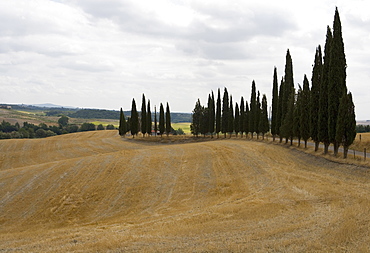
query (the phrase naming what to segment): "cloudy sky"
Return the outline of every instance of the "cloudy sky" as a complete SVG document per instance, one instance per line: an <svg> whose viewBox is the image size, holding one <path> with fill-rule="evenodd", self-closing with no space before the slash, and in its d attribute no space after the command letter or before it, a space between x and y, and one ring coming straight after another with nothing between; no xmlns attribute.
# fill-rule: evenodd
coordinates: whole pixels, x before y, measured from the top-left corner
<svg viewBox="0 0 370 253"><path fill-rule="evenodd" d="M172 112L191 112L198 97L203 104L211 90L227 87L235 102L242 96L249 101L252 80L256 81L257 89L271 98L273 67L277 66L279 79L284 73L286 51L289 47L292 56L295 84L302 83L305 73L311 79L315 50L319 44L324 45L327 25L332 26L336 5L340 12L347 64L347 85L354 97L357 119L370 119L370 15L370 1L350 0L277 1L273 0L254 1L248 0L218 1L180 0L33 0L0 0L0 103L16 103L33 104L48 103L85 108L130 109L133 97L140 106L143 92L153 105L168 102Z"/></svg>

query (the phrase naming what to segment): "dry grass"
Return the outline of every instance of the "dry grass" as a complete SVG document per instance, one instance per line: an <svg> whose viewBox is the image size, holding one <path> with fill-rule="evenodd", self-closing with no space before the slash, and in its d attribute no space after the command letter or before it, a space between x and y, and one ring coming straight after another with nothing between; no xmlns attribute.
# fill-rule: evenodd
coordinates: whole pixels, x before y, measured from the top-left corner
<svg viewBox="0 0 370 253"><path fill-rule="evenodd" d="M191 142L172 139L171 144L140 141L119 137L116 131L97 131L33 140L8 140L0 142L0 251L63 252L125 252L129 251L152 252L208 252L221 251L244 252L303 252L307 251L336 252L340 251L369 252L370 237L368 228L370 224L370 179L368 170L358 166L336 163L293 149L261 142L230 139L221 139L208 142Z"/></svg>

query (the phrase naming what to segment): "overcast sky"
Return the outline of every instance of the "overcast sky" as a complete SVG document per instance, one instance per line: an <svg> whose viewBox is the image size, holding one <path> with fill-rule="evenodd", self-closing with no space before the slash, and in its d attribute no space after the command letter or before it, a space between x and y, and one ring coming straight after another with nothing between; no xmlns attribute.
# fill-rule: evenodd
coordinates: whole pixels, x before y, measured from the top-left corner
<svg viewBox="0 0 370 253"><path fill-rule="evenodd" d="M140 108L143 92L153 105L168 102L172 112L191 112L198 98L205 104L209 93L227 87L235 103L242 96L249 101L252 80L256 81L257 89L271 100L273 69L277 66L279 79L284 75L285 55L289 47L293 61L294 82L302 84L305 73L310 81L315 50L320 43L324 47L327 25L333 26L335 7L339 8L347 62L347 87L353 94L358 120L370 119L370 14L370 1L346 0L277 1L273 0L254 1L244 0L237 1L155 0L54 0L0 0L0 103L14 103L33 104L48 103L85 108L118 109L130 110L133 97Z"/></svg>

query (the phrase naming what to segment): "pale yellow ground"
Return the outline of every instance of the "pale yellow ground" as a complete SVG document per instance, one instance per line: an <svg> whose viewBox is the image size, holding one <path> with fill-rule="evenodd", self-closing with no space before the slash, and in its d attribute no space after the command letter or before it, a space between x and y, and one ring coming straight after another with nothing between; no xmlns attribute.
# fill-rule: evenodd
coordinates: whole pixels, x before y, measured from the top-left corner
<svg viewBox="0 0 370 253"><path fill-rule="evenodd" d="M334 163L302 152L277 145L254 141L227 139L193 143L162 143L135 141L119 137L116 131L97 131L30 140L0 140L0 252L26 251L31 252L125 252L129 251L148 252L199 252L203 251L258 252L304 252L309 251L340 252L370 252L370 176L367 169L353 166Z"/></svg>

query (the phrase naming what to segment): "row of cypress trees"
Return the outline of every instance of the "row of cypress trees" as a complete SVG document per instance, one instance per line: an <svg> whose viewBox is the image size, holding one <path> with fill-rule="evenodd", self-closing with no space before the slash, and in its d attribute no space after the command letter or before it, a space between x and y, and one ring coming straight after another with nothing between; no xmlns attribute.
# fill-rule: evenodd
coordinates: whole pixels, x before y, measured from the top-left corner
<svg viewBox="0 0 370 253"><path fill-rule="evenodd" d="M228 132L230 138L232 133L236 134L237 137L240 132L242 138L244 133L247 135L250 131L253 139L253 133L257 133L257 139L260 132L264 139L264 136L269 130L269 125L267 109L267 99L265 94L260 101L260 92L258 91L256 96L256 88L255 81L252 81L252 88L250 106L246 100L245 103L242 95L240 105L236 102L234 107L232 94L230 97L227 88L225 87L221 104L221 98L220 89L218 89L217 99L216 103L215 100L213 91L208 96L207 106L202 106L198 98L192 116L191 132L194 136L210 134L212 138L215 133L219 138L219 132L223 133L225 138Z"/></svg>
<svg viewBox="0 0 370 253"><path fill-rule="evenodd" d="M315 151L317 151L320 142L324 143L324 154L328 153L328 148L331 142L334 147L334 154L337 155L339 146L343 144L344 150L344 157L347 157L348 148L354 141L356 134L356 126L354 106L351 92L347 93L346 78L346 60L344 50L344 46L341 29L341 23L338 10L336 7L333 25L333 33L328 25L327 30L326 39L323 58L320 44L316 49L311 81L312 85L310 90L308 79L304 75L303 88L299 85L297 93L294 88L293 81L292 62L289 49L286 58L285 75L282 79L279 91L278 90L276 67L274 71L272 101L271 133L274 139L277 134L280 138L280 143L284 137L287 143L289 138L292 142L294 137L298 138L298 145L300 144L300 140L303 139L306 147L308 138L312 138L315 143Z"/></svg>
<svg viewBox="0 0 370 253"><path fill-rule="evenodd" d="M156 105L154 108L154 128L153 125L153 118L151 113L151 109L150 100L146 103L146 99L144 93L142 96L142 104L141 108L140 117L136 107L135 99L132 100L131 113L131 117L126 118L122 109L122 107L120 111L119 134L124 137L129 131L134 138L140 131L143 135L143 137L152 135L152 130L154 130L154 135L160 134L161 136L165 133L169 135L171 131L171 121L170 110L168 101L166 107L166 113L164 112L164 108L162 103L160 103L159 122L157 120L157 116Z"/></svg>

